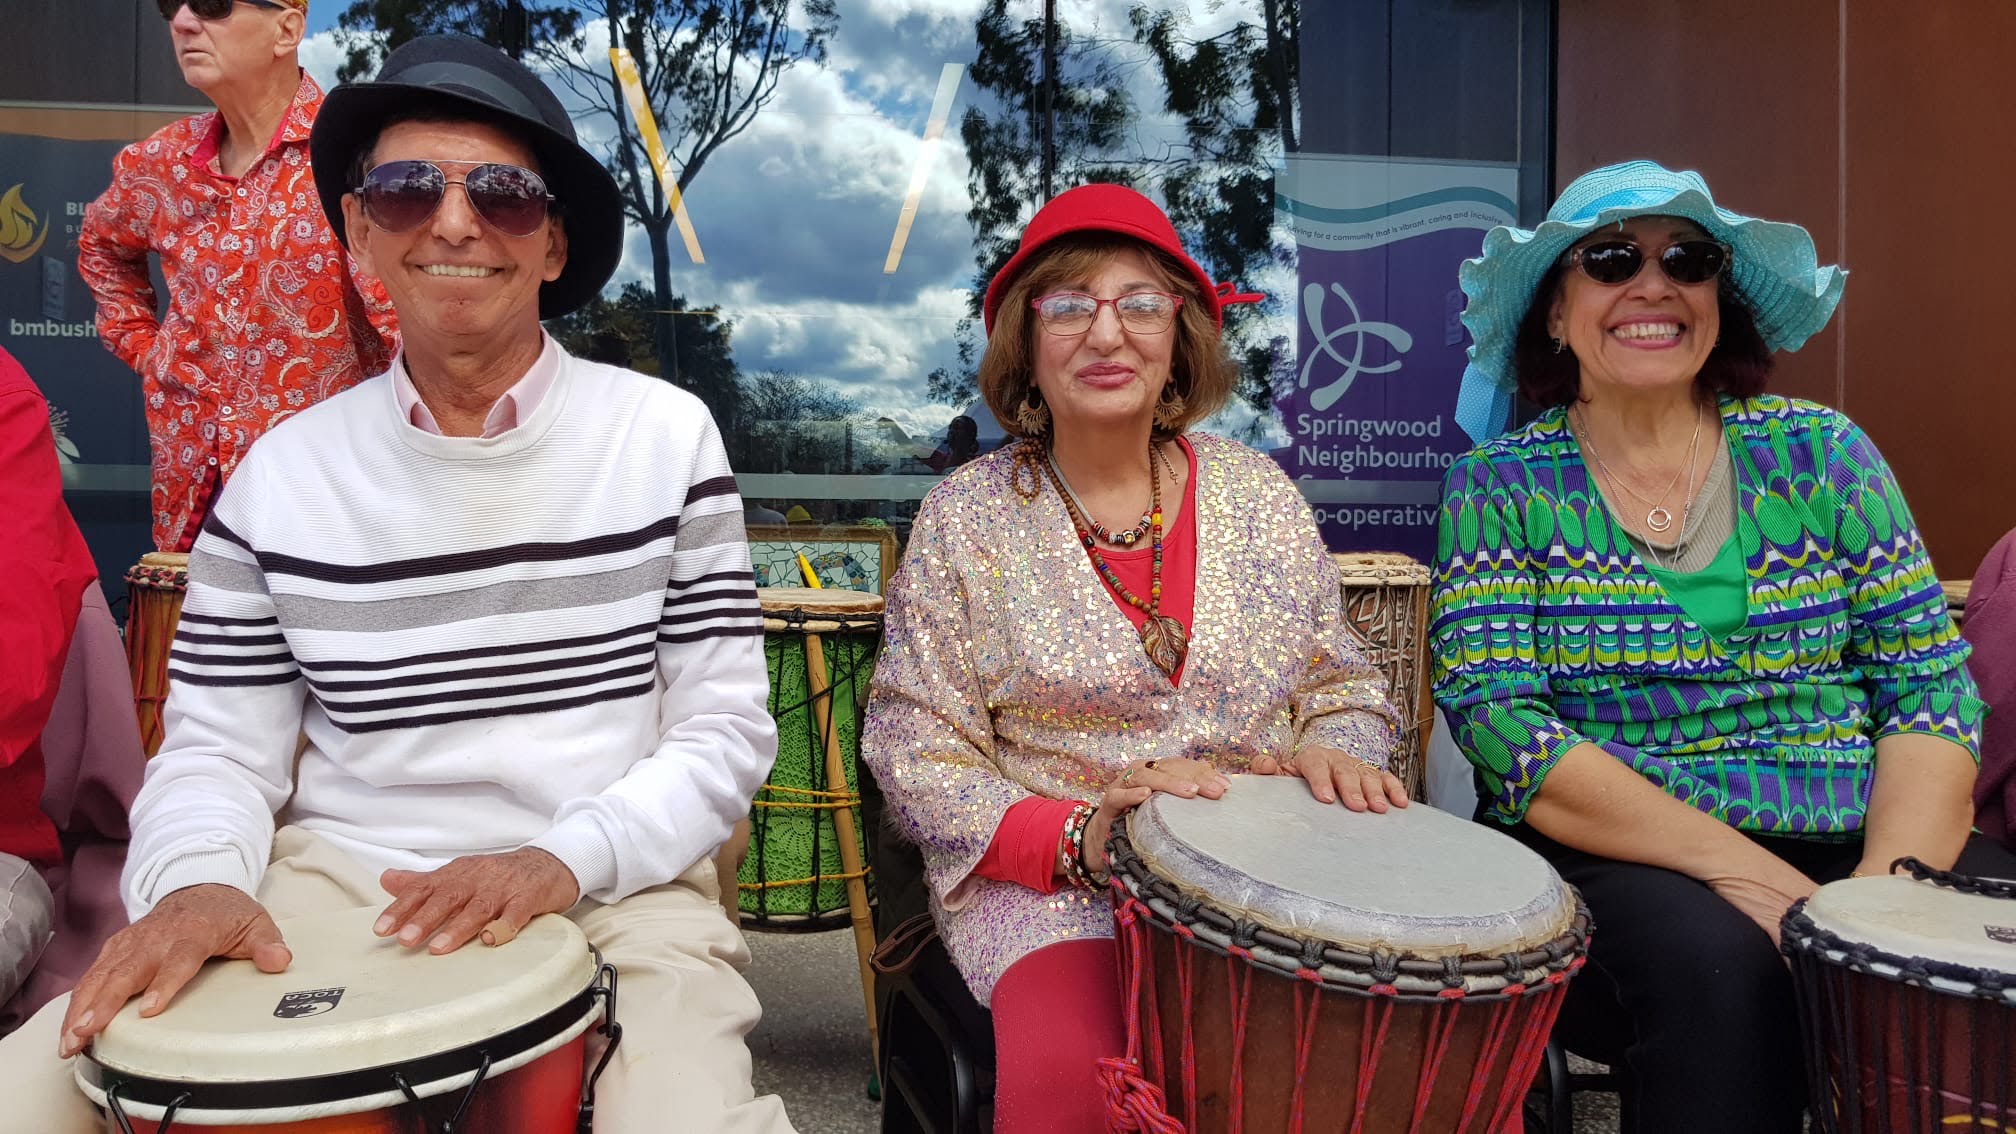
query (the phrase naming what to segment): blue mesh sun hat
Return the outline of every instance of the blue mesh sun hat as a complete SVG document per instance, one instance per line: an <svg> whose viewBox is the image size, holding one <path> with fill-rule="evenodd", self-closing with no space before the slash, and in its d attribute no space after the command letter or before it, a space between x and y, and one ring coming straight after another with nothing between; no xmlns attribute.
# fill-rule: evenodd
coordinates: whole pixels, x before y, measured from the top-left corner
<svg viewBox="0 0 2016 1134"><path fill-rule="evenodd" d="M1486 440L1508 420L1515 384L1512 355L1516 334L1543 276L1576 241L1598 228L1632 217L1655 215L1687 218L1733 249L1731 280L1748 305L1767 349L1795 351L1828 322L1844 291L1847 270L1819 264L1813 239L1800 225L1747 217L1716 206L1703 179L1693 171L1672 172L1651 161L1637 160L1591 170L1568 185L1535 231L1499 225L1485 235L1482 256L1463 262L1459 280L1468 302L1461 319L1473 338L1454 417L1475 442Z"/></svg>

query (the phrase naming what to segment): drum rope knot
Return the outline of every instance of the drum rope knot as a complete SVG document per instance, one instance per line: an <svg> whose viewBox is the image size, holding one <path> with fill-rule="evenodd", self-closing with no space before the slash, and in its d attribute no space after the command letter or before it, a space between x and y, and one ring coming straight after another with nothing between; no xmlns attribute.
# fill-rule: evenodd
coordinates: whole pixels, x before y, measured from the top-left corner
<svg viewBox="0 0 2016 1134"><path fill-rule="evenodd" d="M1459 990L1463 988L1465 981L1462 971L1462 957L1452 954L1442 958L1442 968L1441 979L1446 989ZM1517 972L1516 967L1508 967L1510 972Z"/></svg>
<svg viewBox="0 0 2016 1134"><path fill-rule="evenodd" d="M1161 1088L1147 1081L1135 1059L1122 1057L1105 1057L1097 1060L1097 1073L1107 1098L1108 1130L1118 1132L1141 1132L1145 1134L1186 1134L1184 1126L1167 1113L1165 1096Z"/></svg>
<svg viewBox="0 0 2016 1134"><path fill-rule="evenodd" d="M1370 956L1371 963L1370 972L1375 984L1388 985L1396 984L1400 971L1400 954L1389 950L1375 949Z"/></svg>

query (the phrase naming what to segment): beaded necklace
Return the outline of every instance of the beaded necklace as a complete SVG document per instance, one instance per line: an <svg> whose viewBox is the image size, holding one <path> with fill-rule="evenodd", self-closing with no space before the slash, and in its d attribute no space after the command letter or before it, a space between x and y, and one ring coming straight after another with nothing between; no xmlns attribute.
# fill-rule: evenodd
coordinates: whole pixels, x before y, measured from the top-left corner
<svg viewBox="0 0 2016 1134"><path fill-rule="evenodd" d="M1100 552L1091 526L1051 455L1042 464L1063 503L1080 540L1100 576L1123 602L1147 613L1148 619L1138 632L1151 663L1172 679L1187 653L1188 632L1176 618L1160 614L1164 536L1160 483L1155 464L1155 453L1151 442L1150 460L1151 490L1150 530L1152 543L1150 595L1145 600L1127 588Z"/></svg>

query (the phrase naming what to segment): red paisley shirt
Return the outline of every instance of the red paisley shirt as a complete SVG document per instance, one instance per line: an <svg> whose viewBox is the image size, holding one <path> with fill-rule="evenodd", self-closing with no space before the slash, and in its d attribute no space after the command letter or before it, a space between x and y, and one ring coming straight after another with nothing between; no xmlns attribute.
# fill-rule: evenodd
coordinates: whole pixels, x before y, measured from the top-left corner
<svg viewBox="0 0 2016 1134"><path fill-rule="evenodd" d="M305 71L293 102L265 152L240 179L222 175L217 157L223 126L216 112L186 118L123 150L115 159L112 184L87 210L79 239L79 270L98 300L98 330L107 347L140 374L152 447L152 532L158 549L172 550L190 543L208 502L258 436L292 414L387 368L398 343L390 300L376 279L360 273L331 232L319 205L310 168L307 138L324 96ZM147 257L158 253L169 294L166 313L158 319Z"/></svg>

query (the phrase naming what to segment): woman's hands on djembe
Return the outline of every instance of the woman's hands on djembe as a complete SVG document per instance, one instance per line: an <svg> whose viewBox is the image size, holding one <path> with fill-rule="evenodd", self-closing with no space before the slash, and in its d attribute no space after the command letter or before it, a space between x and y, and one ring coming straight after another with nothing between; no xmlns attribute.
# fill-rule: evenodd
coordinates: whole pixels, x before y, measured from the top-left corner
<svg viewBox="0 0 2016 1134"><path fill-rule="evenodd" d="M1302 749L1286 761L1263 755L1252 763L1251 772L1264 775L1295 775L1305 779L1315 798L1324 803L1341 801L1349 810L1384 813L1391 807L1407 807L1409 800L1404 784L1382 765L1330 748L1311 746Z"/></svg>
<svg viewBox="0 0 2016 1134"><path fill-rule="evenodd" d="M157 1016L212 957L252 960L261 972L283 973L293 958L273 920L256 899L232 885L206 884L181 888L162 898L145 916L113 935L73 991L59 1034L59 1056L66 1058L79 1052L136 995L141 997L139 1012L143 1017Z"/></svg>
<svg viewBox="0 0 2016 1134"><path fill-rule="evenodd" d="M1153 792L1161 791L1188 797L1221 798L1230 785L1230 779L1206 761L1186 758L1133 761L1107 788L1085 830L1083 845L1084 866L1097 878L1107 874L1105 846L1113 823L1124 812L1146 801Z"/></svg>

